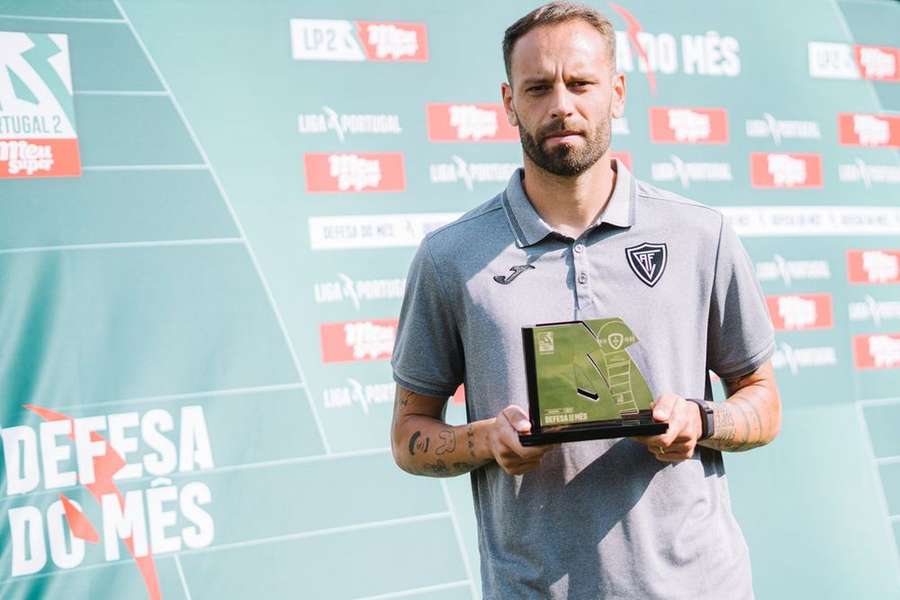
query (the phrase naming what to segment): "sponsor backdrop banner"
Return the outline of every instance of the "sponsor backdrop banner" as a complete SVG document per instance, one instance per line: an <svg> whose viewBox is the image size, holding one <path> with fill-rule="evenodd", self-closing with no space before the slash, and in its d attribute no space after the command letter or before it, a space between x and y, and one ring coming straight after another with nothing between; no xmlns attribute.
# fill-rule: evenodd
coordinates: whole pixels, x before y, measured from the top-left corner
<svg viewBox="0 0 900 600"><path fill-rule="evenodd" d="M440 480L409 476L393 465L388 437L394 391L389 364L407 267L421 236L497 193L521 160L517 131L507 124L498 99L503 72L499 46L504 27L537 3L346 1L338 3L139 0L1 2L0 10L0 213L0 597L12 599L394 598L464 599L480 597L480 568L468 477ZM726 457L733 505L750 547L758 598L900 598L900 36L900 4L885 1L715 2L597 1L617 28L618 64L628 80L627 115L614 123L613 150L640 178L721 209L742 236L764 288L777 334L775 365L784 401L783 433L769 447ZM465 421L464 390L449 403L448 420Z"/></svg>

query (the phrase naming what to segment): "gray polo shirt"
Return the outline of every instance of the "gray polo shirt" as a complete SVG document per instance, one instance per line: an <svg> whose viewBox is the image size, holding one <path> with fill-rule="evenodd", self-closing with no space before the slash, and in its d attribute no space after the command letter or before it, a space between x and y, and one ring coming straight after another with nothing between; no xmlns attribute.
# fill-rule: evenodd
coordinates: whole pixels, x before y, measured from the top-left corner
<svg viewBox="0 0 900 600"><path fill-rule="evenodd" d="M752 264L738 238L718 211L636 180L621 163L616 163L617 179L610 201L598 220L576 240L556 232L536 212L524 192L521 169L513 174L505 191L424 238L411 265L392 361L396 383L424 395L448 397L464 382L469 421L491 418L511 403L527 409L527 392L520 327L549 322L621 316L639 340L627 350L645 377L654 396L667 392L712 401L709 369L725 379L751 372L768 360L774 349L773 330ZM721 452L700 447L692 459L673 464L657 461L645 447L628 438L564 444L545 456L540 468L523 475L509 476L494 462L470 474L478 525L484 600L535 599L748 599L753 597L748 549L732 511Z"/></svg>

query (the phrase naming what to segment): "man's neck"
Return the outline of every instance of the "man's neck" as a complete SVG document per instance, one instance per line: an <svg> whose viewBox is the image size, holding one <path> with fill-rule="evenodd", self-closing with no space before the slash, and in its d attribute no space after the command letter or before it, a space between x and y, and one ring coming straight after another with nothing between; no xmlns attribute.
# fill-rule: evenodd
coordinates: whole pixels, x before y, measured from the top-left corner
<svg viewBox="0 0 900 600"><path fill-rule="evenodd" d="M596 219L605 208L614 189L617 175L607 153L584 173L573 177L563 177L554 175L542 169L532 162L528 156L524 155L524 175L523 186L527 196L542 219L553 229L573 238L578 238Z"/></svg>

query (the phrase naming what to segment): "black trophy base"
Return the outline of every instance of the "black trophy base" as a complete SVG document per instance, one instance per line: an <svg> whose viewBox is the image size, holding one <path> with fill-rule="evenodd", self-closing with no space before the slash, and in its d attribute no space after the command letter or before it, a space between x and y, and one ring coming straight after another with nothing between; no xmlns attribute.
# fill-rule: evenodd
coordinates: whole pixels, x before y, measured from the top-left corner
<svg viewBox="0 0 900 600"><path fill-rule="evenodd" d="M647 436L663 434L667 431L669 424L654 422L650 416L641 418L617 420L612 421L554 427L545 427L531 434L519 434L520 443L525 447L559 443L638 436Z"/></svg>

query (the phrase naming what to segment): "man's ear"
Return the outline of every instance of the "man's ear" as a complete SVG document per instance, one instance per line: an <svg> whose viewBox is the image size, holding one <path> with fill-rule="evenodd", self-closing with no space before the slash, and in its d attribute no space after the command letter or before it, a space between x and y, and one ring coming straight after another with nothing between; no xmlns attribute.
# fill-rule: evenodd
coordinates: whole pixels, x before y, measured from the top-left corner
<svg viewBox="0 0 900 600"><path fill-rule="evenodd" d="M505 82L501 84L501 94L503 105L509 124L514 127L518 127L518 122L515 110L513 104L511 85Z"/></svg>
<svg viewBox="0 0 900 600"><path fill-rule="evenodd" d="M626 86L624 74L620 73L614 73L612 81L612 86L611 115L615 118L620 118L624 116L625 112Z"/></svg>

